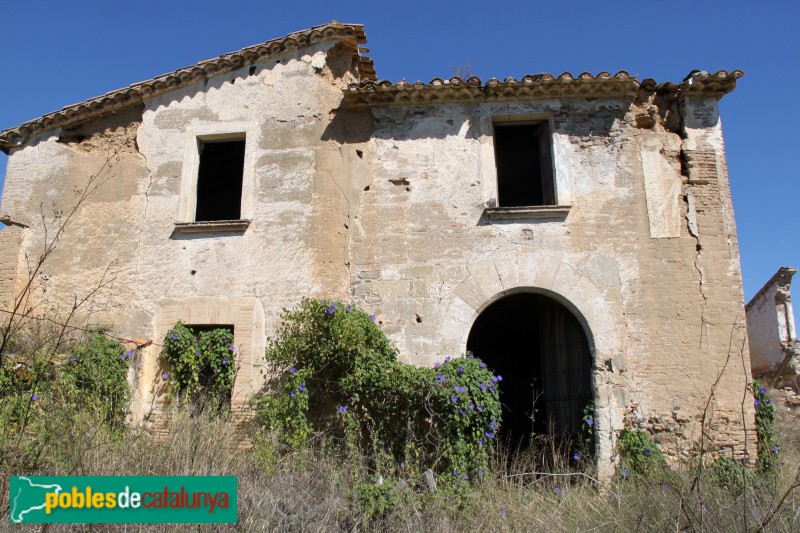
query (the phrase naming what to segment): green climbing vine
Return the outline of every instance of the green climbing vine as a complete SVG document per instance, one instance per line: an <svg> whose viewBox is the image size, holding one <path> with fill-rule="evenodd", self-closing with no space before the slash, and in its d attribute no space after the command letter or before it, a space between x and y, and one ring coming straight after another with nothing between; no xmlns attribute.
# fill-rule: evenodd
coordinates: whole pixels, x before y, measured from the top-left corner
<svg viewBox="0 0 800 533"><path fill-rule="evenodd" d="M340 302L305 299L296 308L283 311L280 330L268 343L265 358L274 375L279 376L268 389L254 398L253 403L264 426L278 434L283 445L290 449L300 448L313 435L324 435L332 443L353 454L372 457L375 470L386 473L401 464L408 469L412 462L421 468L431 468L451 479L477 479L483 475L500 425L499 383L503 377L494 375L480 359L470 356L444 359L432 368L421 368L399 362L395 348L368 313Z"/></svg>

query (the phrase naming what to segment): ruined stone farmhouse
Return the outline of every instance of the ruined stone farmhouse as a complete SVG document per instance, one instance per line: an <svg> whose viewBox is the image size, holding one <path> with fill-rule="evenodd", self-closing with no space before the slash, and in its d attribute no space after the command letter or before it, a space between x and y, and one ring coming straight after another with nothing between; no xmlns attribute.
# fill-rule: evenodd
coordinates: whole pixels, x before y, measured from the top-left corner
<svg viewBox="0 0 800 533"><path fill-rule="evenodd" d="M796 389L800 375L800 342L797 337L791 295L791 281L797 270L791 267L781 267L746 305L747 328L753 374L766 380L771 383L791 386Z"/></svg>
<svg viewBox="0 0 800 533"><path fill-rule="evenodd" d="M8 307L27 279L27 263L41 251L45 228L70 209L93 175L97 189L77 209L38 280L39 312L58 314L104 280L112 280L87 303L84 319L111 324L119 337L154 339L136 355L132 417L142 421L160 406L159 343L173 323L232 326L239 355L232 405L241 409L265 380L259 371L266 340L279 325L279 312L307 296L349 301L374 314L407 363L425 365L471 350L502 374L507 428L542 431L551 423L558 432L574 432L586 405L594 403L600 467L613 465L615 438L624 427L647 428L674 459L701 448L740 457L756 449L752 402L743 402L750 370L738 247L718 104L743 73L693 71L680 83L638 79L626 73L538 74L516 79L434 79L427 83L378 81L362 26L334 22L227 54L97 97L0 132L0 148L10 155L0 213L8 226L0 234L0 299Z"/></svg>

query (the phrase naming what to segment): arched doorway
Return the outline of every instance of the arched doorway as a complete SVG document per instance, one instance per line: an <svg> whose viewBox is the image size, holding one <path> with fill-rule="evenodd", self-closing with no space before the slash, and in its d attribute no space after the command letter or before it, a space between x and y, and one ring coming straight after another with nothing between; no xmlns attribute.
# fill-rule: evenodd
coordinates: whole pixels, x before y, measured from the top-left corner
<svg viewBox="0 0 800 533"><path fill-rule="evenodd" d="M586 335L580 323L570 310L555 299L539 293L526 292L506 296L487 307L474 322L467 341L467 350L483 360L504 378L500 387L503 406L503 434L515 445L528 446L531 434L546 434L552 428L556 435L563 437L577 436L581 426L583 410L593 397L591 381L592 359Z"/></svg>

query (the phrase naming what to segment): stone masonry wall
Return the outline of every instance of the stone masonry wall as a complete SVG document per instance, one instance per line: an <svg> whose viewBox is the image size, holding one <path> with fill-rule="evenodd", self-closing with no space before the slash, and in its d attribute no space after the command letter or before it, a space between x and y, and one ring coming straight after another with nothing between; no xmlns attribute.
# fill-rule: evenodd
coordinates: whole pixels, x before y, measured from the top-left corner
<svg viewBox="0 0 800 533"><path fill-rule="evenodd" d="M19 275L20 246L22 242L24 229L16 226L10 226L0 230L0 310L9 311L13 308L13 301L17 291L17 283ZM5 312L0 317L0 324L6 320Z"/></svg>

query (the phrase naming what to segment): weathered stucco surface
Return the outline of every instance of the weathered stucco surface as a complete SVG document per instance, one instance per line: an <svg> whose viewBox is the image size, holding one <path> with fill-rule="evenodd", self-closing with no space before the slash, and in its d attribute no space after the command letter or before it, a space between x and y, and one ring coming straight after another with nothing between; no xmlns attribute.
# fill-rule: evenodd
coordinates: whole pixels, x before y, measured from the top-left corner
<svg viewBox="0 0 800 533"><path fill-rule="evenodd" d="M121 336L156 340L140 354L133 411L140 421L159 403L158 346L170 322L194 312L210 316L218 306L222 323L234 325L242 361L233 401L239 407L261 382L259 366L265 338L277 328L279 311L306 296L351 300L374 313L407 362L429 366L446 355L463 354L472 324L482 310L505 295L523 291L543 293L565 304L584 326L594 359L593 378L601 468L609 473L616 435L626 424L649 429L674 458L703 446L740 457L756 443L751 402L742 403L750 375L739 258L716 95L699 95L668 101L643 86L635 97L567 98L365 106L343 105L343 87L358 79L348 48L330 40L181 87L114 114L72 128L44 131L11 151L1 212L29 225L19 254L33 254L44 237L37 219L42 203L47 219L66 208L91 174L101 172L99 189L81 207L45 268L47 293L39 295L54 312L106 276L114 281L91 301L84 318L112 323ZM492 140L494 120L547 119L551 126L557 202L568 214L556 219L490 220L484 209L498 205ZM241 218L252 220L245 232L181 234L174 223L191 221L195 142L199 135L244 131L247 144ZM16 257L9 229L1 233L0 295L7 298L10 256Z"/></svg>

